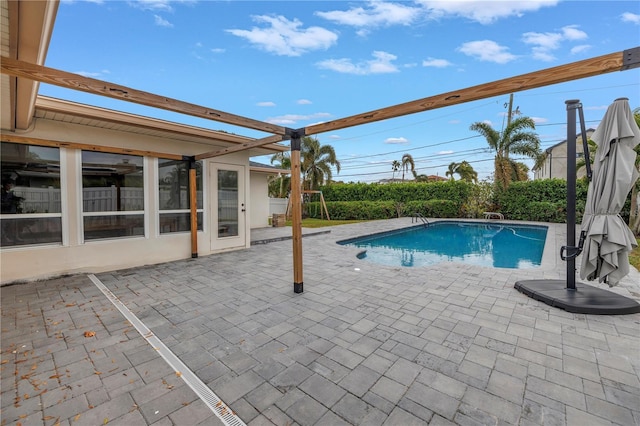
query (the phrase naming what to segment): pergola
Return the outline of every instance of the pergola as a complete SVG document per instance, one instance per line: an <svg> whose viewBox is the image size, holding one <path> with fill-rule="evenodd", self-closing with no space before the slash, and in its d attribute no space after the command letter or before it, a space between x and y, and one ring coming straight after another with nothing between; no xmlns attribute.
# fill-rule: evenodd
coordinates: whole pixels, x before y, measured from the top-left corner
<svg viewBox="0 0 640 426"><path fill-rule="evenodd" d="M630 49L470 87L419 99L408 102L297 129L288 128L206 107L63 71L8 57L2 56L1 73L14 77L19 81L40 82L184 114L273 134L272 135L226 148L180 158L190 160L191 224L191 243L192 257L197 257L196 173L195 161L259 147L290 139L291 161L291 179L293 262L293 284L295 293L303 293L303 270L302 247L301 174L300 153L302 137L445 107L492 97L634 68L640 67L640 46ZM3 134L3 140L18 140L20 137ZM69 146L63 142L48 141L51 146ZM165 154L166 159L177 156Z"/></svg>

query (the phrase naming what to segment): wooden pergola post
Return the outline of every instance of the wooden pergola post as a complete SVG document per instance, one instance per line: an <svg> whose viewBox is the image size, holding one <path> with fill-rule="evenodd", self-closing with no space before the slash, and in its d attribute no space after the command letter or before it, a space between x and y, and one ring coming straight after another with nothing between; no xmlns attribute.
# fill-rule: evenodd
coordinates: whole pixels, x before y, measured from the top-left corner
<svg viewBox="0 0 640 426"><path fill-rule="evenodd" d="M290 157L291 163L291 190L290 197L292 220L293 261L294 289L294 293L303 293L303 268L302 245L302 236L301 223L302 219L301 202L301 161L300 157L301 151L301 131L293 131L291 135L291 153Z"/></svg>
<svg viewBox="0 0 640 426"><path fill-rule="evenodd" d="M197 187L196 164L195 157L188 157L189 165L189 185L190 217L191 247L191 258L197 258L198 254L197 233L198 229L197 214Z"/></svg>

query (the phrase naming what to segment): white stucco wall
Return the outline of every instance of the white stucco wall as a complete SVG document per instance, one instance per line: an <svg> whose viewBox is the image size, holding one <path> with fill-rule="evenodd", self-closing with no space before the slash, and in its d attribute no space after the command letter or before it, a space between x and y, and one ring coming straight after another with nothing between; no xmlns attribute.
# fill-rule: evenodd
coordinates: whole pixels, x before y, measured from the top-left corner
<svg viewBox="0 0 640 426"><path fill-rule="evenodd" d="M157 175L157 158L145 157L144 169L145 177L145 236L129 238L82 242L82 167L80 149L60 148L61 166L63 244L33 247L3 248L0 252L0 285L16 281L39 279L66 274L85 272L100 272L182 259L191 258L191 241L190 232L166 234L160 235L158 230ZM38 120L33 131L20 136L54 140L162 152L174 154L191 155L208 150L204 147L190 143L91 127L42 120ZM217 229L211 208L213 196L217 195L216 188L212 188L209 175L213 162L206 159L203 166L204 206L204 230L198 232L198 255L202 256L226 250L249 247L253 200L250 195L254 187L260 191L265 183L251 184L248 152L239 152L215 158L216 163L242 165L244 172L243 178L247 213L242 240L232 247L217 238ZM262 223L266 224L267 192L263 190L266 207L257 202L261 211L254 216L262 218Z"/></svg>
<svg viewBox="0 0 640 426"><path fill-rule="evenodd" d="M257 172L250 172L250 201L251 207L250 220L251 228L260 228L268 226L269 207L268 188L268 174Z"/></svg>

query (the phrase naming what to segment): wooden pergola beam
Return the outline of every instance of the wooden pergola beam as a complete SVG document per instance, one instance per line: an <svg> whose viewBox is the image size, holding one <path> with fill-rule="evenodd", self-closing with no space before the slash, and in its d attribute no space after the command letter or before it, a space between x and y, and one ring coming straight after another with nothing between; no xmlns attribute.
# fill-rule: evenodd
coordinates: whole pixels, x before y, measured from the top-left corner
<svg viewBox="0 0 640 426"><path fill-rule="evenodd" d="M9 75L80 91L166 110L252 129L274 134L285 135L284 127L237 115L150 93L96 79L85 77L75 74L3 56L0 65L2 73Z"/></svg>
<svg viewBox="0 0 640 426"><path fill-rule="evenodd" d="M327 122L307 126L304 131L306 135L316 134L365 124L411 114L484 99L506 94L560 83L628 69L629 56L635 51L633 56L637 56L640 47L618 52L525 74L437 95L387 107Z"/></svg>
<svg viewBox="0 0 640 426"><path fill-rule="evenodd" d="M288 138L284 136L278 134L240 144L230 147L213 151L202 153L195 156L195 160L200 160L208 158L216 157L228 154L233 152L237 152L246 150L274 143L276 143Z"/></svg>

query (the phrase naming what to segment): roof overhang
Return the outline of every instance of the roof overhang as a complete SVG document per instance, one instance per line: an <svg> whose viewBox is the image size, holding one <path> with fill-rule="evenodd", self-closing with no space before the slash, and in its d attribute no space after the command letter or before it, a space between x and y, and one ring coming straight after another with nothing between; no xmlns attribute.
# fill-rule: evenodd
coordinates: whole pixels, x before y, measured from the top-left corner
<svg viewBox="0 0 640 426"><path fill-rule="evenodd" d="M0 5L2 24L1 50L2 56L21 60L40 65L44 64L59 4L58 0L47 1L37 0L32 1L0 0ZM1 79L2 100L0 117L2 129L15 130L23 130L28 128L33 118L36 98L39 86L37 81L2 74Z"/></svg>
<svg viewBox="0 0 640 426"><path fill-rule="evenodd" d="M35 101L34 118L43 119L126 132L171 139L182 142L190 142L203 145L203 152L217 148L221 149L249 142L254 139L240 135L148 117L49 97L38 96ZM250 149L250 156L267 155L280 152L288 151L290 147L279 144L272 144Z"/></svg>

